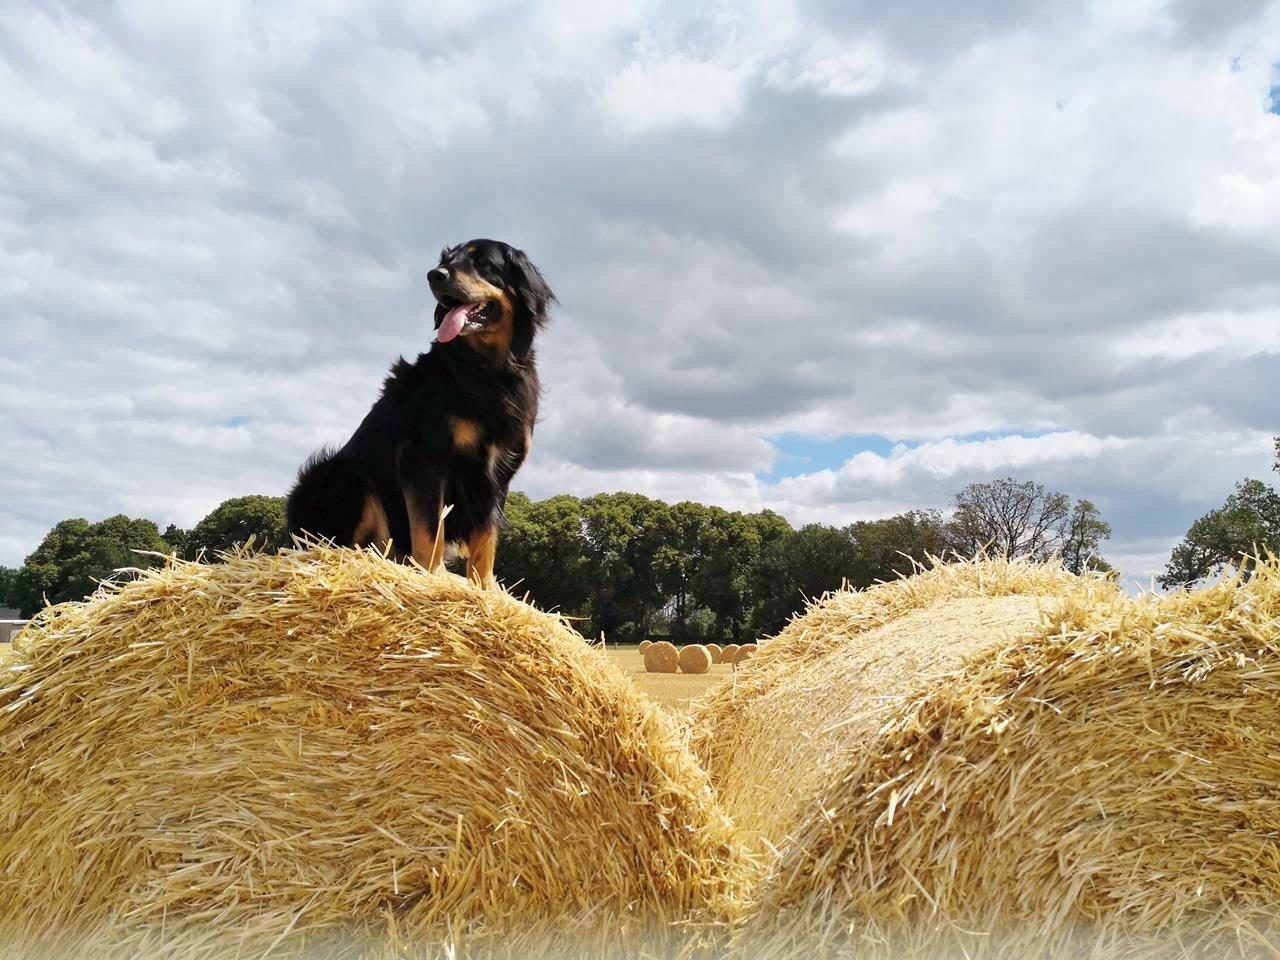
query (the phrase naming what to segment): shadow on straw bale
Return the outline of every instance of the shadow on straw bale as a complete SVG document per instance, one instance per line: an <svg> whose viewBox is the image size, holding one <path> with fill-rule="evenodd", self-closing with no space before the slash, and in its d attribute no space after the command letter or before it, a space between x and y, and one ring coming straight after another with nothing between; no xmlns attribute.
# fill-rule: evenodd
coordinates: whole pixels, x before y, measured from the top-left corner
<svg viewBox="0 0 1280 960"><path fill-rule="evenodd" d="M432 576L366 552L320 548L201 565L177 562L82 602L45 610L0 672L0 934L11 956L261 955L349 956L524 955L591 942L599 955L686 945L734 911L741 895L742 858L703 774L670 721L562 622L503 594L482 591L451 575Z"/></svg>
<svg viewBox="0 0 1280 960"><path fill-rule="evenodd" d="M1274 561L1258 566L1256 576L1173 597L1129 597L1105 579L1076 579L1054 567L985 560L936 568L862 594L831 594L759 651L738 685L705 703L694 724L731 814L742 817L749 782L798 783L775 818L762 811L750 821L754 843L778 848L734 943L742 956L971 957L1274 957L1280 943L1280 707L1280 571Z"/></svg>

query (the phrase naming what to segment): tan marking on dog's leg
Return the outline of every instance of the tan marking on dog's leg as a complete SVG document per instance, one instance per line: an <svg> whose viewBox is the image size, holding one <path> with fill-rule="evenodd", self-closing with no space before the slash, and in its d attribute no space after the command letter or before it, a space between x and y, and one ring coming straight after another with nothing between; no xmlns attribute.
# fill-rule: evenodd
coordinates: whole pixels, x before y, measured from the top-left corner
<svg viewBox="0 0 1280 960"><path fill-rule="evenodd" d="M437 523L433 527L428 516L414 501L412 497L406 497L406 505L409 516L413 559L426 570L433 573L441 572L444 568L444 521L447 514L441 494L438 503Z"/></svg>
<svg viewBox="0 0 1280 960"><path fill-rule="evenodd" d="M467 579L487 589L498 589L494 573L498 533L496 524L490 524L473 533L467 544L468 559L467 564Z"/></svg>
<svg viewBox="0 0 1280 960"><path fill-rule="evenodd" d="M385 551L390 538L389 521L379 498L371 493L366 495L362 513L352 537L353 545L357 547L373 546L380 551Z"/></svg>

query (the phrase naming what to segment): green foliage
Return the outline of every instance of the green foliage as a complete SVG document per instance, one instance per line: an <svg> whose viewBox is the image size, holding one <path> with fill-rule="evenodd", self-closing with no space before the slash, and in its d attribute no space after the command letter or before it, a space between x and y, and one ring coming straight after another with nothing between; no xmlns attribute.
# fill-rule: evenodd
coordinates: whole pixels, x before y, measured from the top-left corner
<svg viewBox="0 0 1280 960"><path fill-rule="evenodd" d="M1165 570L1157 581L1166 588L1187 585L1216 576L1227 564L1239 564L1242 558L1265 549L1280 554L1280 493L1259 480L1247 479L1236 484L1235 492L1229 495L1222 506L1209 512L1194 522L1182 542L1175 546Z"/></svg>
<svg viewBox="0 0 1280 960"><path fill-rule="evenodd" d="M53 604L85 598L95 590L99 581L112 575L117 569L153 567L163 562L162 557L140 554L135 551L151 551L167 555L170 546L161 538L155 522L118 515L94 524L83 518L63 520L51 530L18 572L10 589L10 597L25 618L31 616L48 602Z"/></svg>
<svg viewBox="0 0 1280 960"><path fill-rule="evenodd" d="M591 568L582 544L582 505L576 497L564 495L533 503L525 494L517 492L509 495L505 510L507 524L501 534L497 558L497 574L514 593L528 592L544 609L580 615L590 594Z"/></svg>
<svg viewBox="0 0 1280 960"><path fill-rule="evenodd" d="M285 545L284 498L278 497L251 495L226 500L200 521L185 537L183 552L188 558L195 558L203 552L205 560L214 560L218 554L239 548L252 538L254 549L271 552ZM181 532L171 526L165 533L166 538L178 539Z"/></svg>
<svg viewBox="0 0 1280 960"><path fill-rule="evenodd" d="M168 545L172 553L177 556L185 556L189 533L173 524L169 524L160 536Z"/></svg>
<svg viewBox="0 0 1280 960"><path fill-rule="evenodd" d="M0 607L12 607L17 606L16 602L11 599L12 589L18 573L17 569L4 566L0 566Z"/></svg>
<svg viewBox="0 0 1280 960"><path fill-rule="evenodd" d="M664 605L665 599L658 580L667 506L661 502L633 493L599 494L583 500L583 532L586 543L586 553L593 572L589 605L593 631L605 631L618 640L639 639L653 631L655 615Z"/></svg>
<svg viewBox="0 0 1280 960"><path fill-rule="evenodd" d="M847 532L812 522L799 529L787 542L783 555L785 575L799 593L811 599L842 586L855 562L855 547Z"/></svg>
<svg viewBox="0 0 1280 960"><path fill-rule="evenodd" d="M895 579L900 575L911 575L914 561L923 565L931 557L940 557L946 552L947 544L944 522L939 511L911 511L892 517L871 521L858 521L845 528L845 534L854 546L852 561L846 576L850 586L861 590L878 582Z"/></svg>
<svg viewBox="0 0 1280 960"><path fill-rule="evenodd" d="M603 494L580 500L564 495L535 503L517 492L507 500L507 522L498 556L500 579L540 605L578 619L581 630L591 637L603 632L618 642L662 634L678 642L714 641L741 642L777 632L810 599L847 582L862 587L910 570L909 556L920 560L943 549L942 523L936 512L916 512L882 520L856 523L842 530L814 523L797 531L773 511L745 514L687 501L671 505L632 493Z"/></svg>
<svg viewBox="0 0 1280 960"><path fill-rule="evenodd" d="M1112 570L1111 565L1096 553L1101 541L1110 537L1112 531L1110 525L1103 521L1095 505L1090 500L1081 500L1074 505L1065 526L1060 550L1064 565L1072 573L1079 574L1089 570L1104 572Z"/></svg>

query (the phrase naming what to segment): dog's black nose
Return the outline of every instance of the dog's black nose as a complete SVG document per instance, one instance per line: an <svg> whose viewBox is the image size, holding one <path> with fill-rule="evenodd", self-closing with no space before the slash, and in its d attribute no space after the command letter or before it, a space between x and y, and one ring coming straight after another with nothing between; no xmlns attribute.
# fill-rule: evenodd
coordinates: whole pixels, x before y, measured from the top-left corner
<svg viewBox="0 0 1280 960"><path fill-rule="evenodd" d="M438 266L428 272L427 276L429 284L433 287L448 280L450 275L448 269L442 266Z"/></svg>

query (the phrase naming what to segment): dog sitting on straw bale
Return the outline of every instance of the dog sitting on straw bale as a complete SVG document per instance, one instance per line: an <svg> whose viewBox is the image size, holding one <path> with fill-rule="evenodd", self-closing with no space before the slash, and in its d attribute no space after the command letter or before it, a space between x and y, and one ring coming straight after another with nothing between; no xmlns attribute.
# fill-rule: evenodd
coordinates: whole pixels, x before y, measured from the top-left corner
<svg viewBox="0 0 1280 960"><path fill-rule="evenodd" d="M499 241L478 239L443 251L439 264L427 276L436 301L436 343L412 364L402 359L393 366L380 398L342 449L322 449L304 464L286 502L286 526L292 535L317 537L341 546L375 546L436 572L443 568L446 544L467 557L467 576L486 586L495 586L494 565L500 520L511 480L529 453L540 395L533 341L556 297L525 253Z"/></svg>

